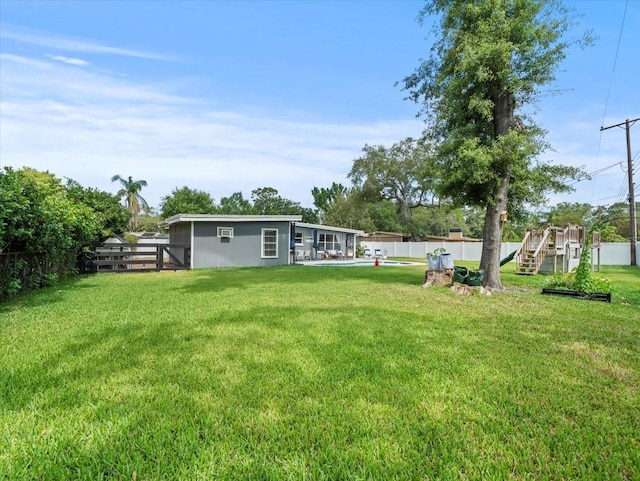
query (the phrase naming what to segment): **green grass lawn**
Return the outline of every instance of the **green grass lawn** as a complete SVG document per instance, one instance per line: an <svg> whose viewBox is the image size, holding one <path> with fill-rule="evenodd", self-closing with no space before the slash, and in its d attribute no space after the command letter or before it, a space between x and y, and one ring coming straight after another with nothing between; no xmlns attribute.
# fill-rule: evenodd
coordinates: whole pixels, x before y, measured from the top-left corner
<svg viewBox="0 0 640 481"><path fill-rule="evenodd" d="M287 267L87 276L0 305L0 479L92 480L221 479L383 479L554 479L640 479L640 269L609 266L601 273L614 281L612 304L539 294L545 277L517 277L509 265L503 267L503 282L509 290L489 296L460 296L443 287L421 289L425 267Z"/></svg>

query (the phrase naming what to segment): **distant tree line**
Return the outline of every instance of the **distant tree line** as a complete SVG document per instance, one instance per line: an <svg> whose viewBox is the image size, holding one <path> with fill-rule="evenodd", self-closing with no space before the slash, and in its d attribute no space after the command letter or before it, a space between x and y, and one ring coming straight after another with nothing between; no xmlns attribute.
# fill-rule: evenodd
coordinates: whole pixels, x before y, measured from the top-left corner
<svg viewBox="0 0 640 481"><path fill-rule="evenodd" d="M236 192L227 197L222 197L217 205L210 193L184 186L173 189L171 193L163 197L160 204L160 217L164 219L179 214L210 214L233 215L301 215L304 222L315 223L319 220L316 210L304 207L298 202L286 198L280 195L277 189L270 187L258 188L252 191L250 199L245 199L242 192Z"/></svg>

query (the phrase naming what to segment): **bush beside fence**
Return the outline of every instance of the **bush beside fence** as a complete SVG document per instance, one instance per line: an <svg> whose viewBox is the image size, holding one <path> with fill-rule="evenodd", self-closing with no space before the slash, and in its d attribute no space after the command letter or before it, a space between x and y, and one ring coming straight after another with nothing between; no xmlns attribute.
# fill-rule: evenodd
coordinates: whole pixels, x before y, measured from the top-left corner
<svg viewBox="0 0 640 481"><path fill-rule="evenodd" d="M60 278L78 273L77 251L64 251L56 253L32 253L14 252L0 253L0 301L8 299L23 292L55 284Z"/></svg>

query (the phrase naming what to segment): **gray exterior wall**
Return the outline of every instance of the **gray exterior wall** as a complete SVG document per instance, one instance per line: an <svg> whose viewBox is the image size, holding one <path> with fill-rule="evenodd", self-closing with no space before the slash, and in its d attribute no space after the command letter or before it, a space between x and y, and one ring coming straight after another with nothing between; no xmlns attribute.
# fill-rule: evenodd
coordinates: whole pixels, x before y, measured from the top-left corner
<svg viewBox="0 0 640 481"><path fill-rule="evenodd" d="M290 233L289 222L194 222L194 226L192 250L192 268L210 268L254 266L275 266L289 263ZM262 228L278 229L278 258L261 258ZM234 231L234 238L223 238L217 237L217 227L232 227Z"/></svg>
<svg viewBox="0 0 640 481"><path fill-rule="evenodd" d="M171 243L178 244L191 244L191 223L180 223L170 226L170 239Z"/></svg>

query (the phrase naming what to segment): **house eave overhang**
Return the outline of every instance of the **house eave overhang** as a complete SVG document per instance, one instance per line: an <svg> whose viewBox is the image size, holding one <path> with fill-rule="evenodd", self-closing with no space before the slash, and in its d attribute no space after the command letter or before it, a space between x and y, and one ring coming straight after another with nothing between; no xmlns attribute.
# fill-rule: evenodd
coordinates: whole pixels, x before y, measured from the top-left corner
<svg viewBox="0 0 640 481"><path fill-rule="evenodd" d="M300 222L296 222L296 226L315 229L339 232L358 235L361 236L366 235L364 231L345 228L324 225L316 224L312 224Z"/></svg>
<svg viewBox="0 0 640 481"><path fill-rule="evenodd" d="M230 223L249 222L299 222L303 217L299 215L223 215L201 214L177 214L162 221L159 225L162 227L167 227L176 224L186 222L226 222Z"/></svg>

